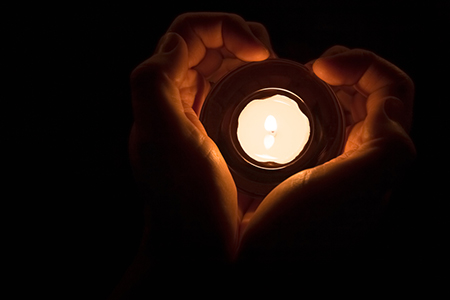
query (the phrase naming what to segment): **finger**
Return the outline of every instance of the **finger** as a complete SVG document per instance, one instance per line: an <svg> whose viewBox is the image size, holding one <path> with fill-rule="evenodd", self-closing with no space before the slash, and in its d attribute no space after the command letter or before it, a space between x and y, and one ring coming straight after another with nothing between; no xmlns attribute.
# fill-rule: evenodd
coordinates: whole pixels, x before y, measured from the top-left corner
<svg viewBox="0 0 450 300"><path fill-rule="evenodd" d="M323 57L332 56L337 54L349 51L349 48L340 45L336 45L329 48L320 56ZM310 70L312 70L312 67L314 63L317 59L313 59L305 64L306 67Z"/></svg>
<svg viewBox="0 0 450 300"><path fill-rule="evenodd" d="M362 137L363 140L370 141L378 139L392 139L403 140L408 145L412 144L407 134L402 127L405 121L405 117L404 113L405 109L402 101L395 97L390 96L385 98L374 98L366 105L367 109L367 116L364 122Z"/></svg>
<svg viewBox="0 0 450 300"><path fill-rule="evenodd" d="M196 66L204 57L208 48L215 49L225 47L238 58L245 61L257 61L265 59L269 56L269 52L261 41L254 35L245 21L240 17L236 15L217 13L190 13L179 16L169 28L169 32L177 32L184 38L187 44L189 53L189 67Z"/></svg>
<svg viewBox="0 0 450 300"><path fill-rule="evenodd" d="M156 251L155 257L167 255L170 260L174 257L170 249L176 249L177 257L190 258L198 255L198 261L219 256L226 250L226 255L232 256L237 232L237 206L235 185L217 146L207 137L206 132L199 130L202 126L192 109L193 102L183 101L183 93L189 93L186 81L198 81L190 75L196 76L197 72L188 68L188 50L184 39L176 33L167 33L161 40L157 53L138 66L131 74L131 82L134 122L130 135L129 144L130 159L135 177L141 186L146 199L149 215L146 219L146 224L151 230L150 247ZM160 247L155 245L165 245L168 247Z"/></svg>
<svg viewBox="0 0 450 300"><path fill-rule="evenodd" d="M201 62L194 67L195 69L196 70L206 78L210 76L220 68L222 63L224 59L220 51L216 49L207 49L203 58Z"/></svg>
<svg viewBox="0 0 450 300"><path fill-rule="evenodd" d="M404 124L405 128L409 128L412 117L412 106L414 91L414 86L412 80L402 71L399 68L371 52L359 49L355 49L329 56L323 57L314 62L313 69L317 76L329 84L337 86L352 86L362 94L368 98L368 103L373 98L384 98L390 96L398 97L405 104L406 123Z"/></svg>
<svg viewBox="0 0 450 300"><path fill-rule="evenodd" d="M278 57L275 53L273 49L271 44L270 37L265 26L260 23L256 22L247 22L248 25L254 36L256 37L265 45L266 49L268 49L270 53L270 58L274 58Z"/></svg>
<svg viewBox="0 0 450 300"><path fill-rule="evenodd" d="M163 129L170 125L170 128L189 128L184 124L178 124L185 120L184 110L180 96L180 88L188 71L188 58L187 47L183 39L178 34L172 33L167 33L161 40L158 49L158 53L149 58L134 69L130 77L132 96L132 104L135 123L145 130L152 130L157 127Z"/></svg>
<svg viewBox="0 0 450 300"><path fill-rule="evenodd" d="M208 77L208 80L213 83L214 83L220 80L223 76L227 74L231 71L232 71L246 63L236 58L224 58L219 68L215 70L212 76Z"/></svg>
<svg viewBox="0 0 450 300"><path fill-rule="evenodd" d="M349 51L350 49L344 46L340 45L336 45L327 49L321 56L322 57L334 56L335 55Z"/></svg>
<svg viewBox="0 0 450 300"><path fill-rule="evenodd" d="M225 48L221 48L220 50L214 49L207 49L205 56L199 64L194 68L198 71L211 82L217 82L221 77L245 63L241 60L237 59L235 55ZM277 56L273 51L268 33L265 27L261 23L253 22L247 22L247 24L254 35L257 38L263 43L270 53L269 58L276 58Z"/></svg>

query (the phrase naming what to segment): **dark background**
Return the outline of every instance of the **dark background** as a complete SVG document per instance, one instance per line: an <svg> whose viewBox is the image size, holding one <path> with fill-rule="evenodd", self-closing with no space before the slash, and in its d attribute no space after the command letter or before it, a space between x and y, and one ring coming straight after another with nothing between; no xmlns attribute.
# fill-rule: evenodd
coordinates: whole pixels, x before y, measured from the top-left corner
<svg viewBox="0 0 450 300"><path fill-rule="evenodd" d="M11 177L19 182L20 187L15 189L16 198L43 199L38 205L34 200L26 210L39 221L32 224L43 223L48 240L37 239L35 246L46 251L49 260L56 260L62 272L81 274L71 281L79 290L90 289L94 298L108 295L132 259L138 245L142 226L141 205L137 199L127 155L127 140L132 120L128 78L132 69L152 53L158 40L176 16L187 11L222 11L236 13L248 20L264 23L271 36L273 47L279 56L305 63L335 44L371 50L397 65L412 77L416 85L414 125L411 134L418 149L418 160L394 192L391 209L379 230L370 238L369 245L374 249L367 257L368 265L381 264L388 274L394 270L402 276L421 279L444 267L443 241L448 238L445 204L449 193L444 193L448 179L446 154L448 86L449 1L429 1L425 3L414 1L261 1L250 4L228 2L224 4L197 1L193 4L162 3L112 4L108 2L85 5L77 4L50 5L11 9L7 32L12 36L11 50L15 55L11 74L14 97L13 130L9 145L20 159L14 160Z"/></svg>

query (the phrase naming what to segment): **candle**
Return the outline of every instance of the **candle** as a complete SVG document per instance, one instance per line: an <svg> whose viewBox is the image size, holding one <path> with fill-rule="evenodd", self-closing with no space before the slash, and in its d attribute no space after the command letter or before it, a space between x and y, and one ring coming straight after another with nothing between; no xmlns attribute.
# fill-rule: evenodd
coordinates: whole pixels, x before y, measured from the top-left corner
<svg viewBox="0 0 450 300"><path fill-rule="evenodd" d="M331 87L315 76L309 69L298 63L281 59L270 59L265 61L248 63L232 71L221 79L214 85L203 104L200 119L211 139L216 143L224 158L239 190L250 195L265 196L276 186L291 176L303 170L317 166L341 154L345 139L345 123L340 105Z"/></svg>
<svg viewBox="0 0 450 300"><path fill-rule="evenodd" d="M309 139L310 135L310 125L307 117L298 106L297 102L283 95L277 94L265 99L257 99L253 100L246 105L240 114L238 119L237 136L239 143L247 155L258 162L274 162L278 164L287 164L296 158L302 151Z"/></svg>

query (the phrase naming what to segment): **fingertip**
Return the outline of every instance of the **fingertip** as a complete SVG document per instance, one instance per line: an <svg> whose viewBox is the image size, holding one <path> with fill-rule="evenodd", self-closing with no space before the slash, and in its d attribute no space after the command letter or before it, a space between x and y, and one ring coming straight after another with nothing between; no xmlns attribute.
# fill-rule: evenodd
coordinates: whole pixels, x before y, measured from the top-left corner
<svg viewBox="0 0 450 300"><path fill-rule="evenodd" d="M161 39L157 47L155 54L150 57L137 66L130 74L130 79L134 87L137 85L144 87L142 90L148 90L148 86L151 86L152 82L166 78L170 80L176 85L180 85L188 68L188 59L187 46L182 37L176 33L171 32L164 35Z"/></svg>
<svg viewBox="0 0 450 300"><path fill-rule="evenodd" d="M254 59L255 61L259 61L267 59L271 54L269 50L261 43L261 46L259 51L257 52L255 52Z"/></svg>
<svg viewBox="0 0 450 300"><path fill-rule="evenodd" d="M327 49L318 59L310 61L306 65L306 67L314 72L318 77L332 85L339 85L339 80L336 80L335 76L332 76L329 71L332 67L332 59L331 57L350 51L350 49L344 46L336 45Z"/></svg>
<svg viewBox="0 0 450 300"><path fill-rule="evenodd" d="M169 77L175 82L179 83L184 74L187 70L188 66L188 52L187 45L183 38L178 34L174 32L167 32L163 37L158 48L157 56L160 55L163 62L163 68Z"/></svg>
<svg viewBox="0 0 450 300"><path fill-rule="evenodd" d="M340 45L335 45L326 50L321 56L322 57L326 57L335 55L349 51L350 49L344 46Z"/></svg>
<svg viewBox="0 0 450 300"><path fill-rule="evenodd" d="M326 57L321 57L312 63L312 69L315 74L321 79L331 85L340 85L342 80L334 69L332 63L330 63L330 59Z"/></svg>
<svg viewBox="0 0 450 300"><path fill-rule="evenodd" d="M162 37L158 43L155 53L156 54L162 54L169 53L176 49L180 45L183 40L181 36L174 32L169 32L162 36Z"/></svg>
<svg viewBox="0 0 450 300"><path fill-rule="evenodd" d="M238 58L244 61L259 61L267 59L271 55L270 51L264 43L256 36L261 34L261 28L256 30L254 24L250 26L248 23L238 16L231 15L226 17L223 24L223 39L225 47ZM252 30L251 26L257 31L256 35Z"/></svg>
<svg viewBox="0 0 450 300"><path fill-rule="evenodd" d="M244 61L261 61L266 59L270 57L271 53L270 52L261 41L257 40L255 36L250 39L248 37L246 40L239 43L233 44L229 50L238 58Z"/></svg>
<svg viewBox="0 0 450 300"><path fill-rule="evenodd" d="M373 53L366 51L355 49L328 56L325 56L317 59L313 66L314 73L323 80L332 85L352 85L358 82L366 71L373 59Z"/></svg>
<svg viewBox="0 0 450 300"><path fill-rule="evenodd" d="M339 45L335 45L326 50L321 56L321 57L315 60L308 63L308 67L313 70L313 71L318 77L332 85L339 85L341 80L334 75L331 71L333 67L333 57L335 56L349 51L350 49L344 46Z"/></svg>
<svg viewBox="0 0 450 300"><path fill-rule="evenodd" d="M256 22L247 22L247 24L256 40L260 42L264 48L265 50L269 55L268 54L267 58L264 52L264 58L262 59L272 58L276 58L277 56L273 50L271 44L270 37L265 26L260 23Z"/></svg>

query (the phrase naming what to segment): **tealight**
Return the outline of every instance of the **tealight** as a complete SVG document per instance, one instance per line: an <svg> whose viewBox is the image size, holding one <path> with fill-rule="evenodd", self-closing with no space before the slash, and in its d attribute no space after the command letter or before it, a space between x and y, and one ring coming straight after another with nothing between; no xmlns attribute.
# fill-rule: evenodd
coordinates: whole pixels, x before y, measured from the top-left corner
<svg viewBox="0 0 450 300"><path fill-rule="evenodd" d="M280 183L296 173L323 163L337 156L342 152L345 136L345 128L342 110L333 90L304 66L295 62L281 59L270 59L265 61L248 63L232 71L215 84L203 104L200 119L210 137L217 145L226 161L237 187L240 191L251 195L264 196Z"/></svg>
<svg viewBox="0 0 450 300"><path fill-rule="evenodd" d="M265 99L256 99L248 103L241 112L238 119L237 136L239 142L244 151L253 159L259 162L273 162L279 164L285 164L290 162L298 156L305 146L310 136L310 130L309 119L300 109L297 102L283 95L277 94Z"/></svg>

